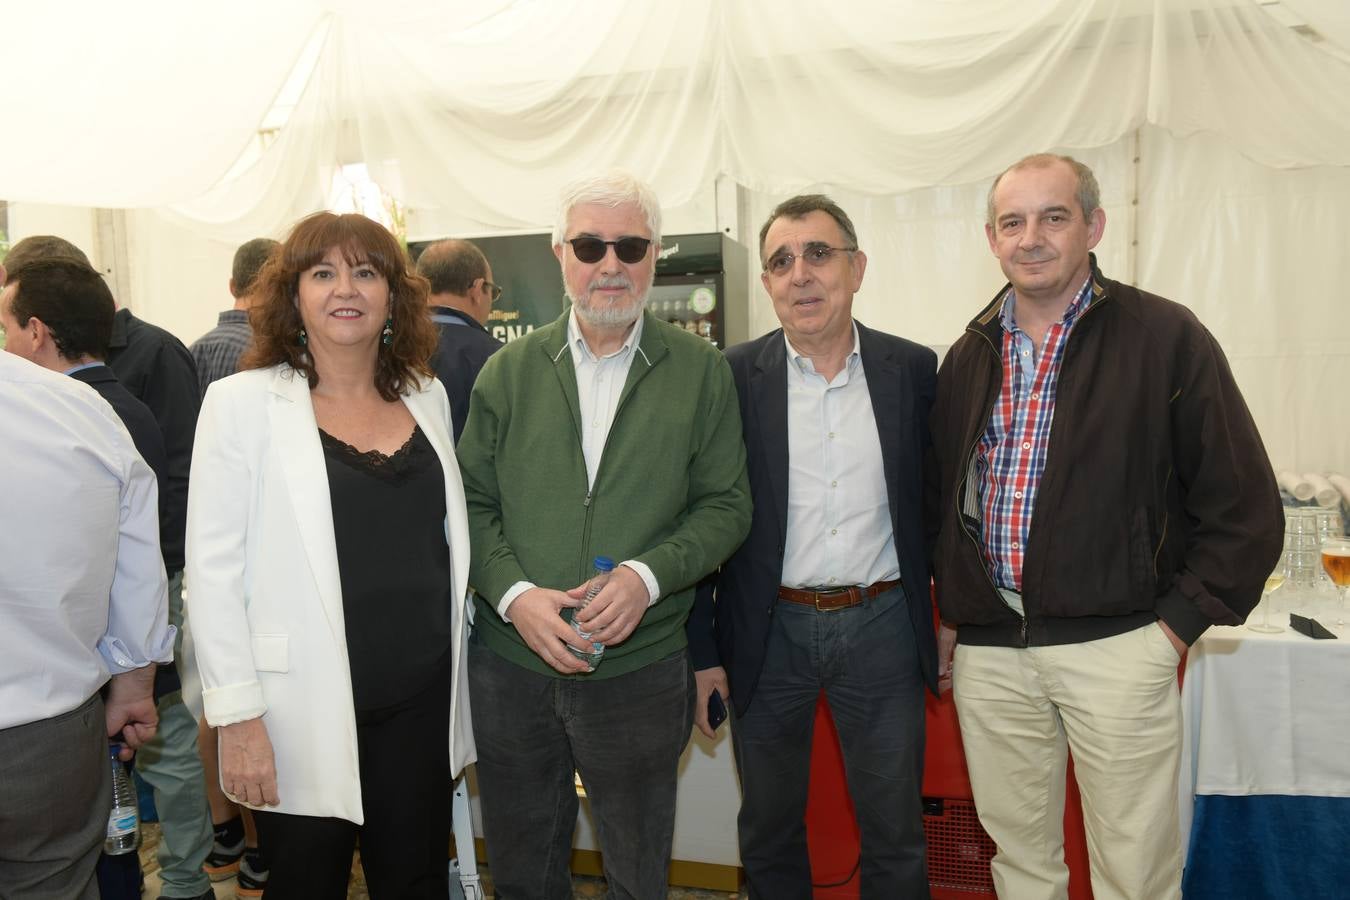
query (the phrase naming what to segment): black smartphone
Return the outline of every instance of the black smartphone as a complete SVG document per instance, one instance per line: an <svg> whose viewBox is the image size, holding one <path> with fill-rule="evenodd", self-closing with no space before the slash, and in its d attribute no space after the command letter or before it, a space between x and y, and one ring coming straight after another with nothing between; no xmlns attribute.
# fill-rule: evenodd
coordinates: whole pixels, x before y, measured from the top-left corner
<svg viewBox="0 0 1350 900"><path fill-rule="evenodd" d="M714 731L727 719L727 709L719 691L714 688L709 697L707 707L707 715L709 726Z"/></svg>

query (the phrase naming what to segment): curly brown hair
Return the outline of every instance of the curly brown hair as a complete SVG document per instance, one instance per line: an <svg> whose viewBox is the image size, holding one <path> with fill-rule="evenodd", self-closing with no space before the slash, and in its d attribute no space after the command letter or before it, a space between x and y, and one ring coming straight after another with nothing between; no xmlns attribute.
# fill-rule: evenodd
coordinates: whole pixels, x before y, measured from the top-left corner
<svg viewBox="0 0 1350 900"><path fill-rule="evenodd" d="M331 248L339 248L348 264L369 263L386 278L390 291L390 316L393 321L392 343L378 345L374 384L382 398L391 402L433 374L429 361L439 340L427 308L428 281L412 269L405 251L382 225L361 215L318 212L299 221L259 273L252 290L257 300L250 313L254 340L240 363L240 370L262 368L284 363L306 376L312 390L321 379L306 348L297 339L303 325L297 303L299 275L322 261Z"/></svg>

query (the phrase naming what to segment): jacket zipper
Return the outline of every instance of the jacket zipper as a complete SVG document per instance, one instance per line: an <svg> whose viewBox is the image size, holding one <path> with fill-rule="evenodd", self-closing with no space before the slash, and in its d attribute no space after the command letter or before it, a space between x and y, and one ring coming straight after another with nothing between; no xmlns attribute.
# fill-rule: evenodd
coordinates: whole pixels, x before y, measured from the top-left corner
<svg viewBox="0 0 1350 900"><path fill-rule="evenodd" d="M590 537L593 514L591 507L594 491L594 484L590 484L583 500L584 516L581 550L581 561L582 571L579 577L583 582L588 579L591 573ZM612 433L637 386L635 381L632 390L621 396L620 402L616 406L610 425L610 433ZM601 456L596 468L595 482L598 483L603 474L608 442L607 434L605 445L601 450ZM648 370L639 377L639 381L648 374L652 365L648 364ZM634 346L631 352L640 353L640 344ZM646 362L646 357L643 353L643 361ZM606 548L605 553L611 552Z"/></svg>
<svg viewBox="0 0 1350 900"><path fill-rule="evenodd" d="M581 549L581 571L579 575L579 583L583 582L589 577L588 558L590 535L593 511L591 507L593 496L593 488L588 488L583 501L584 516Z"/></svg>
<svg viewBox="0 0 1350 900"><path fill-rule="evenodd" d="M1093 314L1098 307L1110 298L1104 292L1101 298L1092 302L1088 306L1080 315L1072 331L1068 337L1064 349L1064 356L1061 361L1059 375L1057 381L1062 384L1065 364L1069 360L1068 353L1072 346L1072 342L1079 331L1079 326L1087 316ZM1042 472L1041 487L1047 483L1047 471L1053 474L1054 470L1050 470L1048 464L1051 457L1050 451L1053 445L1047 445L1047 470ZM1024 616L1022 635L1024 644L1029 647L1029 626ZM1097 283L1095 268L1090 275L1091 282L1094 287ZM1050 439L1052 443L1058 431L1052 428ZM1035 526L1035 514L1034 510L1031 526ZM1056 399L1056 416L1059 416L1058 403ZM1041 502L1038 498L1038 509ZM1044 491L1037 492L1043 495Z"/></svg>
<svg viewBox="0 0 1350 900"><path fill-rule="evenodd" d="M1076 335L1080 333L1079 327L1084 319L1090 315L1104 302L1110 299L1104 291L1101 298L1093 300L1080 315L1066 341L1057 382L1062 384L1065 365L1069 359L1068 354ZM1042 472L1041 489L1049 482L1047 474L1055 474L1055 470L1050 469L1049 464L1052 457L1053 442L1059 432L1052 427L1050 437L1051 444L1046 447L1047 468ZM1034 511L1028 532L1029 536L1035 525L1036 516ZM1055 417L1060 419L1058 405L1058 385L1056 391L1056 404ZM1090 276L1093 287L1097 284L1095 268ZM1040 508L1040 500L1044 495L1044 490L1040 490L1036 507ZM1028 629L1024 627L1024 642L1027 638Z"/></svg>
<svg viewBox="0 0 1350 900"><path fill-rule="evenodd" d="M970 543L980 563L979 568L985 576L993 593L1003 605L1021 620L1020 633L1023 648L1029 645L1029 623L1024 613L1020 613L1009 604L993 580L983 562L979 546L965 524L961 506L961 490L954 492L956 520L962 532ZM980 437L978 433L964 457L963 474L958 484L968 485L969 462L978 447ZM977 334L988 345L995 357L997 363L1001 368L1001 356L988 337L981 331L971 328L972 333ZM987 421L992 411L993 403L997 402L997 394L993 401L988 405L983 418Z"/></svg>
<svg viewBox="0 0 1350 900"><path fill-rule="evenodd" d="M1157 560L1167 536L1170 512L1167 499L1167 491L1173 469L1170 465L1164 481L1162 495L1163 519L1161 533L1158 539L1153 555L1153 575L1156 583L1158 577Z"/></svg>

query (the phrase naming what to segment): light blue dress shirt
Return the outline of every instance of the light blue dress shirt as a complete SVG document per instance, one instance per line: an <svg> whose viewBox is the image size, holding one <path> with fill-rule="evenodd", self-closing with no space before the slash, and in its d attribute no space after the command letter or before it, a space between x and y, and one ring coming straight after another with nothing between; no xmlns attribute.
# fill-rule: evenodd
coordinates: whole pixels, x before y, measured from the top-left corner
<svg viewBox="0 0 1350 900"><path fill-rule="evenodd" d="M0 729L35 722L69 712L87 701L112 675L171 659L175 629L167 623L166 575L159 545L157 481L112 408L89 386L0 351L0 624Z"/></svg>
<svg viewBox="0 0 1350 900"><path fill-rule="evenodd" d="M843 369L829 382L817 372L811 360L797 352L785 335L787 361L789 468L788 509L782 585L797 588L837 588L899 579L899 567L879 439L855 324L853 348Z"/></svg>

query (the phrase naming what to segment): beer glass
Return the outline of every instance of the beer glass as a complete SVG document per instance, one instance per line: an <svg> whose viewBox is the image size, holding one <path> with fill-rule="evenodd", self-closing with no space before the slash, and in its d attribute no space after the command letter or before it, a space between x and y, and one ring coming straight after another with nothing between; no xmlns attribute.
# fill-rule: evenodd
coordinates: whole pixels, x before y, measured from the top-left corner
<svg viewBox="0 0 1350 900"><path fill-rule="evenodd" d="M1247 628L1256 632L1269 634L1281 632L1285 630L1282 626L1271 624L1270 619L1271 594L1284 583L1289 571L1290 554L1287 549L1282 551L1274 569L1267 577L1264 586L1261 600L1262 614L1260 623L1251 621L1247 622Z"/></svg>
<svg viewBox="0 0 1350 900"><path fill-rule="evenodd" d="M1325 537L1321 546L1321 559L1324 570L1340 592L1340 607L1337 624L1344 625L1344 617L1346 609L1347 590L1350 589L1350 537L1338 536Z"/></svg>

